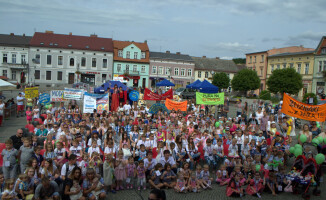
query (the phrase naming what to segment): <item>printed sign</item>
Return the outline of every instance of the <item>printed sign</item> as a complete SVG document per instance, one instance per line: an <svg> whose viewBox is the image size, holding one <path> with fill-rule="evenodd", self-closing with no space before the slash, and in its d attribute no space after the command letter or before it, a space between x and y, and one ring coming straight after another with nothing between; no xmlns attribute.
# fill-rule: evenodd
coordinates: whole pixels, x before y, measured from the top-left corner
<svg viewBox="0 0 326 200"><path fill-rule="evenodd" d="M109 101L108 94L106 94L101 98L96 99L96 105L97 113L98 113L102 114L105 109L108 113L109 111Z"/></svg>
<svg viewBox="0 0 326 200"><path fill-rule="evenodd" d="M51 96L50 101L53 102L59 102L66 101L68 100L63 98L64 92L63 90L52 90L50 93L50 98Z"/></svg>
<svg viewBox="0 0 326 200"><path fill-rule="evenodd" d="M211 105L220 105L224 104L224 93L204 93L196 92L196 104Z"/></svg>
<svg viewBox="0 0 326 200"><path fill-rule="evenodd" d="M32 87L30 88L25 88L25 98L35 98L39 96L39 88L37 87Z"/></svg>
<svg viewBox="0 0 326 200"><path fill-rule="evenodd" d="M65 88L64 91L64 98L67 99L71 99L78 100L82 99L82 98L84 91L84 90L77 89Z"/></svg>
<svg viewBox="0 0 326 200"><path fill-rule="evenodd" d="M40 94L39 97L39 102L41 105L45 105L49 103L50 103L50 94L46 93L42 93L44 94Z"/></svg>
<svg viewBox="0 0 326 200"><path fill-rule="evenodd" d="M144 95L144 100L152 100L157 101L164 100L168 98L169 99L173 99L173 90L171 89L164 93L165 94L160 95L153 92L147 88L145 88Z"/></svg>
<svg viewBox="0 0 326 200"><path fill-rule="evenodd" d="M187 111L187 101L180 102L169 100L171 99L166 99L165 103L165 107L166 105L167 109L172 110L179 111L177 110L183 111Z"/></svg>
<svg viewBox="0 0 326 200"><path fill-rule="evenodd" d="M138 101L139 97L139 92L134 90L129 93L129 97L131 101Z"/></svg>
<svg viewBox="0 0 326 200"><path fill-rule="evenodd" d="M284 93L282 109L281 108L282 113L286 114L290 116L302 119L309 121L313 121L324 122L326 119L326 104L320 105L311 105L300 102L296 100Z"/></svg>
<svg viewBox="0 0 326 200"><path fill-rule="evenodd" d="M149 112L149 113L154 114L158 113L160 111L164 112L168 112L169 114L169 111L164 104L157 103L155 104L154 104L150 107Z"/></svg>
<svg viewBox="0 0 326 200"><path fill-rule="evenodd" d="M89 95L85 94L84 97L83 112L86 113L93 113L94 109L96 109L96 98L93 97Z"/></svg>

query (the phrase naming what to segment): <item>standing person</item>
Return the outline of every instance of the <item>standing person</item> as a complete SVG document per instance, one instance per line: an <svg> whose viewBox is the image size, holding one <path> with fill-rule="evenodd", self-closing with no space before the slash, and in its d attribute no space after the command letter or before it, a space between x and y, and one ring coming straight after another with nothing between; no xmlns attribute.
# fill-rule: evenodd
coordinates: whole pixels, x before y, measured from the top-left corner
<svg viewBox="0 0 326 200"><path fill-rule="evenodd" d="M260 120L260 129L263 133L263 135L266 139L267 137L267 130L268 126L269 116L268 116L266 111L263 111L263 116Z"/></svg>
<svg viewBox="0 0 326 200"><path fill-rule="evenodd" d="M16 96L17 102L17 119L19 116L19 112L21 115L21 117L23 117L24 109L24 103L25 97L22 96L22 93L19 93L17 97Z"/></svg>
<svg viewBox="0 0 326 200"><path fill-rule="evenodd" d="M111 95L111 100L112 98L111 103L112 101L111 106L111 111L117 111L117 109L119 106L119 97L118 86L116 85L114 85L114 87L113 91Z"/></svg>
<svg viewBox="0 0 326 200"><path fill-rule="evenodd" d="M4 164L2 169L4 174L4 178L7 179L12 178L10 179L15 179L17 176L17 171L18 165L16 160L18 155L18 153L17 149L13 148L13 141L10 139L8 139L5 143L6 147L2 152L1 154L3 158L3 164Z"/></svg>
<svg viewBox="0 0 326 200"><path fill-rule="evenodd" d="M229 110L229 106L227 101L225 101L223 106L221 108L221 116L225 117L226 118L227 118Z"/></svg>
<svg viewBox="0 0 326 200"><path fill-rule="evenodd" d="M125 105L126 101L127 97L126 99L127 96L125 92L125 90L124 92L121 86L119 88L119 104L123 103L121 104L124 105Z"/></svg>
<svg viewBox="0 0 326 200"><path fill-rule="evenodd" d="M12 140L14 148L17 150L21 149L20 148L23 144L22 139L23 135L23 131L22 129L18 129L16 133L16 135L11 136L10 139Z"/></svg>
<svg viewBox="0 0 326 200"><path fill-rule="evenodd" d="M4 114L5 104L4 104L2 99L0 97L0 126L1 128Z"/></svg>
<svg viewBox="0 0 326 200"><path fill-rule="evenodd" d="M243 107L242 104L242 100L240 99L239 98L236 106L237 108L237 115L235 116L238 116L242 114Z"/></svg>

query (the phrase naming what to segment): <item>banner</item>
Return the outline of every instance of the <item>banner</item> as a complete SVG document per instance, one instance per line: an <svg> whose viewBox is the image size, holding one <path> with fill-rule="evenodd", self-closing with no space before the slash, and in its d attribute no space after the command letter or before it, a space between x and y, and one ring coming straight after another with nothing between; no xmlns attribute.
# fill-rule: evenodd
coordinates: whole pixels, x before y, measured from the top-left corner
<svg viewBox="0 0 326 200"><path fill-rule="evenodd" d="M44 106L45 105L49 103L50 103L50 94L46 93L43 93L39 95L39 103Z"/></svg>
<svg viewBox="0 0 326 200"><path fill-rule="evenodd" d="M85 94L84 97L83 109L83 113L93 113L94 109L96 109L96 98L93 97L89 95Z"/></svg>
<svg viewBox="0 0 326 200"><path fill-rule="evenodd" d="M134 90L130 92L129 93L129 97L131 101L138 101L139 97L139 92L135 90Z"/></svg>
<svg viewBox="0 0 326 200"><path fill-rule="evenodd" d="M282 109L281 108L282 113L286 114L290 116L302 119L309 121L313 121L324 122L326 119L326 104L320 105L311 105L300 102L296 100L284 93Z"/></svg>
<svg viewBox="0 0 326 200"><path fill-rule="evenodd" d="M109 101L108 94L106 94L101 98L96 99L96 105L97 113L102 114L105 109L108 113L109 111Z"/></svg>
<svg viewBox="0 0 326 200"><path fill-rule="evenodd" d="M25 88L25 98L29 99L30 98L35 98L39 96L39 91L38 89L40 88L36 87L32 87L30 88Z"/></svg>
<svg viewBox="0 0 326 200"><path fill-rule="evenodd" d="M53 102L59 102L66 101L68 100L63 98L64 91L62 90L52 90L50 93L50 101Z"/></svg>
<svg viewBox="0 0 326 200"><path fill-rule="evenodd" d="M147 88L146 87L144 91L144 95L143 99L146 100L151 100L158 101L168 99L173 99L173 90L171 89L164 93L165 94L160 95L153 92Z"/></svg>
<svg viewBox="0 0 326 200"><path fill-rule="evenodd" d="M160 111L164 112L168 112L169 114L169 111L164 104L157 103L155 104L154 104L150 107L149 112L149 113L154 114L158 113Z"/></svg>
<svg viewBox="0 0 326 200"><path fill-rule="evenodd" d="M187 101L180 102L169 100L171 99L166 99L165 104L167 108L167 109L172 110L179 111L177 110L183 111L187 111Z"/></svg>
<svg viewBox="0 0 326 200"><path fill-rule="evenodd" d="M64 91L64 96L62 96L66 99L71 99L78 100L82 99L82 98L84 91L85 90L77 89L65 88Z"/></svg>
<svg viewBox="0 0 326 200"><path fill-rule="evenodd" d="M224 104L224 93L204 93L196 92L196 104L211 105L219 105Z"/></svg>

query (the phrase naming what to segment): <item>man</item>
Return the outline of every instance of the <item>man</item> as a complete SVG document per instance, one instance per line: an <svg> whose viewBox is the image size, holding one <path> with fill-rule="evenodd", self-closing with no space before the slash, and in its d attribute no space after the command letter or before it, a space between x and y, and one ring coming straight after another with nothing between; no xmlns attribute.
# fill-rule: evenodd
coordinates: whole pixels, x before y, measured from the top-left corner
<svg viewBox="0 0 326 200"><path fill-rule="evenodd" d="M34 198L37 200L51 199L55 200L59 200L60 198L59 192L59 188L56 182L54 181L50 181L48 177L44 176L46 177L42 178L41 183L36 187L35 194Z"/></svg>
<svg viewBox="0 0 326 200"><path fill-rule="evenodd" d="M49 125L53 126L53 125L56 121L54 117L53 117L51 113L50 113L48 115L47 113L47 118L46 120L45 118L44 125Z"/></svg>
<svg viewBox="0 0 326 200"><path fill-rule="evenodd" d="M19 150L20 148L23 144L22 140L21 139L23 136L23 131L22 129L18 129L16 135L11 136L10 138L13 142L13 145L15 149Z"/></svg>
<svg viewBox="0 0 326 200"><path fill-rule="evenodd" d="M77 167L77 163L76 165L77 160L77 156L75 154L71 154L68 158L68 162L64 164L61 170L61 179L64 180L65 180L67 176L68 177L74 168Z"/></svg>
<svg viewBox="0 0 326 200"><path fill-rule="evenodd" d="M22 95L22 93L19 93L17 97L16 96L17 102L17 119L19 116L19 112L21 115L21 117L23 117L24 109L24 101L25 99Z"/></svg>

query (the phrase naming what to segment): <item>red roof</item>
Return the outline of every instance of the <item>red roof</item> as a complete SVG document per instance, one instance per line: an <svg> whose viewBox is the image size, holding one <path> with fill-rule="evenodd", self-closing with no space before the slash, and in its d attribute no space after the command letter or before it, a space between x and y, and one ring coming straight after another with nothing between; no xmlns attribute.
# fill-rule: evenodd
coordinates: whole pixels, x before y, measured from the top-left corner
<svg viewBox="0 0 326 200"><path fill-rule="evenodd" d="M33 37L30 43L30 46L37 47L57 48L68 49L90 50L92 51L113 52L113 42L111 38L102 38L92 35L94 36L85 36L69 35L49 33L44 33L36 32Z"/></svg>

